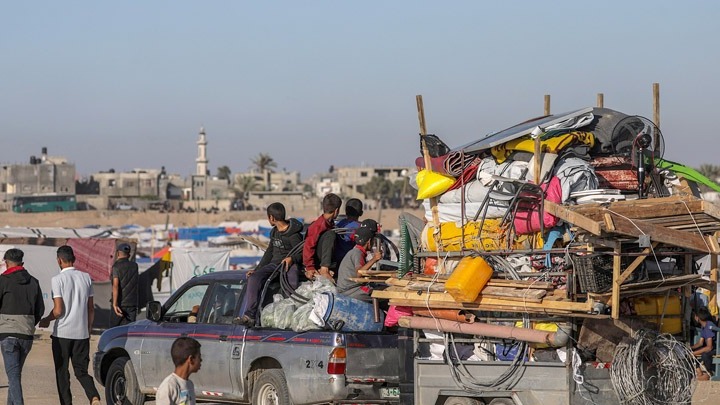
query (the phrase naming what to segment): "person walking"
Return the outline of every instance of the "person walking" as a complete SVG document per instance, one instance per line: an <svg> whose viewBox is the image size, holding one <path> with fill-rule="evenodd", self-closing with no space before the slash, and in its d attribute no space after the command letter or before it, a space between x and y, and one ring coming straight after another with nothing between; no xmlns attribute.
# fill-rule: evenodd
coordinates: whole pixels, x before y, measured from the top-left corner
<svg viewBox="0 0 720 405"><path fill-rule="evenodd" d="M132 247L126 243L121 243L117 248L117 260L112 268L112 299L113 311L116 315L114 327L133 322L136 320L138 308L138 264L129 260Z"/></svg>
<svg viewBox="0 0 720 405"><path fill-rule="evenodd" d="M100 405L100 398L92 377L88 374L90 341L89 337L94 318L93 288L91 280L88 274L77 270L74 266L75 258L73 250L70 246L62 246L57 249L57 263L61 269L60 273L52 278L51 289L54 305L52 311L40 321L40 327L48 327L50 322L55 320L51 337L57 388L61 405L72 405L72 396L70 385L69 363L72 363L74 374L82 386L91 405Z"/></svg>
<svg viewBox="0 0 720 405"><path fill-rule="evenodd" d="M32 347L35 330L35 326L40 320L44 312L44 305L41 288L37 279L31 276L23 266L24 251L14 248L6 251L3 258L7 269L0 275L0 342L8 384L7 405L24 405L21 377L23 365Z"/></svg>

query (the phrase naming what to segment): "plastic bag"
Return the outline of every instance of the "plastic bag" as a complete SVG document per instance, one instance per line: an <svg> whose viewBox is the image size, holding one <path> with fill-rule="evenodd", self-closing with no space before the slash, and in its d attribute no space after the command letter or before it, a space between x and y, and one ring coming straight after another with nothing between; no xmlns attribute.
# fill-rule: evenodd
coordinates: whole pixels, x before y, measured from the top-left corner
<svg viewBox="0 0 720 405"><path fill-rule="evenodd" d="M313 323L310 317L313 307L314 302L310 301L297 309L291 317L291 324L289 325L293 331L297 332L301 332L311 330L316 330L320 328Z"/></svg>
<svg viewBox="0 0 720 405"><path fill-rule="evenodd" d="M283 300L283 296L280 294L275 294L273 297L273 302L264 307L261 311L261 315L260 319L262 327L276 327L276 324L274 314L275 307L277 303Z"/></svg>
<svg viewBox="0 0 720 405"><path fill-rule="evenodd" d="M453 177L443 175L439 173L424 169L419 171L416 178L418 185L418 189L417 200L422 200L438 196L446 191L455 183L456 179Z"/></svg>
<svg viewBox="0 0 720 405"><path fill-rule="evenodd" d="M282 329L286 329L290 327L291 323L293 320L293 315L296 309L295 302L291 299L285 299L275 304L274 314L275 322L275 327Z"/></svg>

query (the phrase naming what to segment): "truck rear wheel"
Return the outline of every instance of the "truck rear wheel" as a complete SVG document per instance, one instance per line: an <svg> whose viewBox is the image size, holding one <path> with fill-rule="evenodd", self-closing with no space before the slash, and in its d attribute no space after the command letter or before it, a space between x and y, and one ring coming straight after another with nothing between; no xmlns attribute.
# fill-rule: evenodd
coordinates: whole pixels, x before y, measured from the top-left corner
<svg viewBox="0 0 720 405"><path fill-rule="evenodd" d="M444 405L483 405L484 402L473 398L467 397L449 397L445 400Z"/></svg>
<svg viewBox="0 0 720 405"><path fill-rule="evenodd" d="M121 357L114 360L108 370L105 380L105 396L108 404L131 405L143 405L145 401L144 395L139 391L136 376L130 359L126 357Z"/></svg>
<svg viewBox="0 0 720 405"><path fill-rule="evenodd" d="M493 399L490 403L490 405L515 405L515 404L514 400L507 398L495 398L497 399Z"/></svg>
<svg viewBox="0 0 720 405"><path fill-rule="evenodd" d="M291 402L286 380L283 371L279 369L269 369L262 372L253 385L252 402L253 405L291 405Z"/></svg>

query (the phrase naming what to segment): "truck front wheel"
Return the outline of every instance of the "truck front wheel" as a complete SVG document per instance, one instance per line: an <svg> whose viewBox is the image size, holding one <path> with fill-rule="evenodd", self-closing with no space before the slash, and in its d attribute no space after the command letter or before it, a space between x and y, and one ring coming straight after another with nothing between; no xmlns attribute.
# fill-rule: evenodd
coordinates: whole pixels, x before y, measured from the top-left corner
<svg viewBox="0 0 720 405"><path fill-rule="evenodd" d="M291 405L290 395L287 386L286 379L281 369L270 369L262 372L253 385L252 402L253 405Z"/></svg>
<svg viewBox="0 0 720 405"><path fill-rule="evenodd" d="M108 370L107 375L105 380L106 398L108 404L133 405L141 405L145 403L144 395L139 391L136 376L130 359L126 357L121 357L114 360Z"/></svg>

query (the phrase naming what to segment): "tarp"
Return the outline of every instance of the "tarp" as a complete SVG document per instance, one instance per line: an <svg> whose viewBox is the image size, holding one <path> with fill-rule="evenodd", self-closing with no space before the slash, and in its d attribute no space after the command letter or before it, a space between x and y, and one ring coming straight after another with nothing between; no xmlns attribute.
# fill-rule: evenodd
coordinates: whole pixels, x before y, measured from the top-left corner
<svg viewBox="0 0 720 405"><path fill-rule="evenodd" d="M199 241L206 241L210 237L218 236L226 234L225 228L221 227L197 227L193 228L178 228L178 239L187 239Z"/></svg>
<svg viewBox="0 0 720 405"><path fill-rule="evenodd" d="M110 280L112 266L115 260L116 246L116 239L69 239L66 244L72 247L76 257L75 267L81 269L89 274L94 282L102 282Z"/></svg>
<svg viewBox="0 0 720 405"><path fill-rule="evenodd" d="M173 262L171 290L175 291L187 281L194 277L218 271L228 270L231 249L221 248L180 248L172 247L171 251Z"/></svg>

